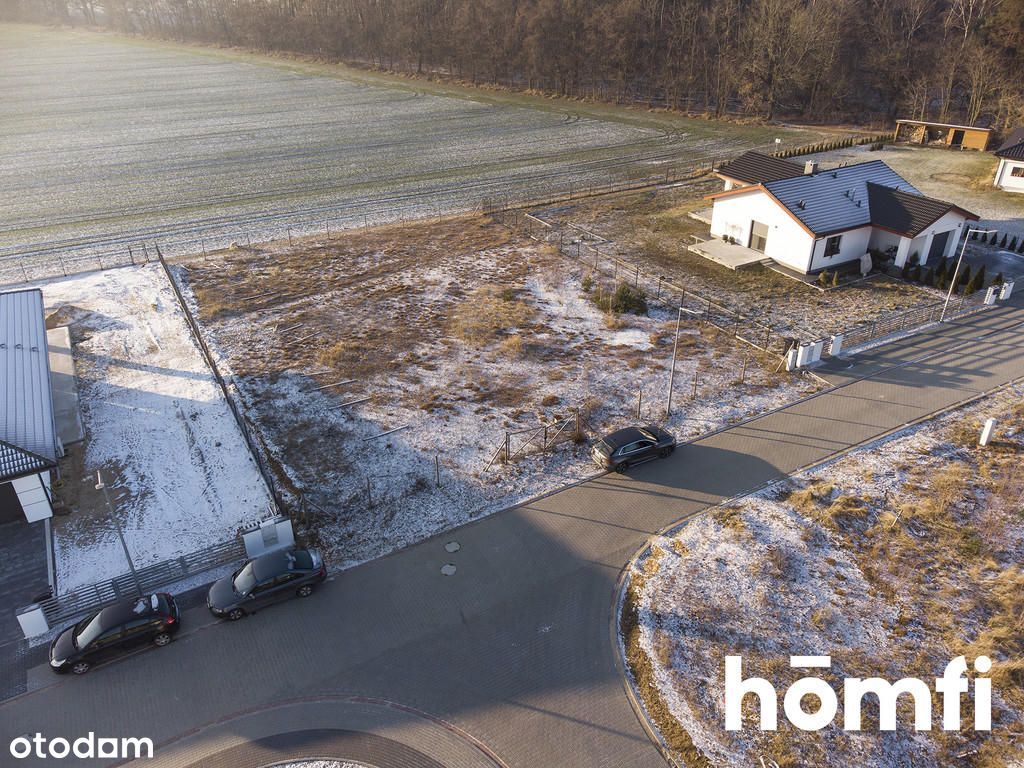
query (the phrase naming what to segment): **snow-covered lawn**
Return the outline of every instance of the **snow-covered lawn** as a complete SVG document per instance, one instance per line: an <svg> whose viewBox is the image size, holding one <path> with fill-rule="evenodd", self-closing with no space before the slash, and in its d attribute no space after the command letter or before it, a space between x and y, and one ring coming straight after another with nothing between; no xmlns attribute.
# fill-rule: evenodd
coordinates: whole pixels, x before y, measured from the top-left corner
<svg viewBox="0 0 1024 768"><path fill-rule="evenodd" d="M102 498L94 487L96 470L101 470L111 493L135 566L144 566L231 539L241 524L264 517L270 500L221 392L193 340L164 273L156 266L112 270L41 283L50 326L70 324L86 440L62 463L63 485L57 489L58 500L73 508L70 516L53 518L58 587L61 593L127 572L128 568Z"/></svg>
<svg viewBox="0 0 1024 768"><path fill-rule="evenodd" d="M635 422L639 397L643 422L663 422L676 315L652 304L648 315L623 314L612 320L594 304L593 295L613 288L595 281L588 296L579 264L483 219L464 220L349 233L334 240L265 246L250 253L234 252L178 268L195 294L202 321L239 388L250 415L288 479L281 484L300 490L320 508L312 512L319 542L340 564L362 561L595 473L586 443L562 442L545 457L535 450L511 462L484 469L509 432L544 427L581 411L583 428L592 435ZM691 322L683 322L670 428L682 439L795 399L817 386L808 379L773 374L778 361L758 359L756 351ZM511 437L513 453L523 444L524 436ZM749 361L745 383L740 386L744 357ZM695 372L698 396L692 399Z"/></svg>
<svg viewBox="0 0 1024 768"><path fill-rule="evenodd" d="M632 572L627 612L637 623L625 640L646 704L665 733L673 733L673 722L682 725L693 745L676 730L670 738L681 751L695 748L715 766L758 765L762 756L784 766L886 768L960 765L958 755L975 754L974 766L1020 765L1024 758L1024 745L1007 734L1019 731L1024 709L1021 662L1024 645L1024 573L1019 565L1024 557L1024 474L1018 462L1024 446L1024 386L1018 385L972 406L863 449L693 521L657 542ZM832 672L824 674L841 696L841 680L848 677L919 678L931 682L956 655L993 658L993 735L974 733L969 717L964 733L943 733L936 709L931 732L915 732L902 705L896 732L878 733L876 703L865 703L866 730L858 734L841 731L842 719L816 733L795 731L780 713L779 732L759 732L750 706L743 732L724 731L724 656L742 655L744 677L766 677L781 695L804 671L788 669L789 655L832 655ZM988 417L998 418L997 438L988 449L976 446L981 424Z"/></svg>

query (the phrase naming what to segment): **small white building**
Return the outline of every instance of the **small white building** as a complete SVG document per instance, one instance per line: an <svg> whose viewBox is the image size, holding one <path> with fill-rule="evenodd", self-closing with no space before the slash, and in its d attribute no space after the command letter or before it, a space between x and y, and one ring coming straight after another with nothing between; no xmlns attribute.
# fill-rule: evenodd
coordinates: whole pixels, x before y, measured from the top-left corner
<svg viewBox="0 0 1024 768"><path fill-rule="evenodd" d="M1024 126L1015 130L1001 146L993 153L1000 159L995 176L994 185L1005 191L1024 193Z"/></svg>
<svg viewBox="0 0 1024 768"><path fill-rule="evenodd" d="M967 220L978 220L976 215L953 204L925 196L879 159L829 170L819 170L814 162L802 167L790 162L789 175L779 178L786 170L776 158L750 153L715 170L726 183L726 190L707 197L713 201L711 235L728 240L796 272L809 275L860 259L869 249L891 253L898 268L908 263L930 264L953 254Z"/></svg>
<svg viewBox="0 0 1024 768"><path fill-rule="evenodd" d="M0 393L3 399L0 407L0 523L20 520L34 522L52 517L50 486L50 472L57 467L57 459L63 453L55 423L42 292L37 289L0 293Z"/></svg>

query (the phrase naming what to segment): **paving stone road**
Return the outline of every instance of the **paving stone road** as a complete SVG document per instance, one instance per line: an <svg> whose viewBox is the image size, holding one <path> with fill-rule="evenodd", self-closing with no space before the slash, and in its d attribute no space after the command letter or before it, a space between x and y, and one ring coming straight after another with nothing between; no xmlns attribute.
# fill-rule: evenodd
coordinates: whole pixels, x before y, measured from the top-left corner
<svg viewBox="0 0 1024 768"><path fill-rule="evenodd" d="M1024 309L1019 296L1014 302L822 368L819 373L836 387L786 408L681 446L671 459L637 467L627 476L607 475L479 521L341 574L308 600L288 602L234 624L212 622L201 607L185 612L184 631L170 646L143 653L80 678L54 678L44 667L30 671L28 693L0 705L0 750L26 732L73 738L90 731L103 736L148 736L157 743L155 767L251 768L304 754L364 760L368 745L380 747L376 766L502 764L523 768L566 766L623 768L664 764L630 708L617 662L612 627L616 581L623 566L654 532L704 508L1024 376ZM393 708L378 702L397 703L406 720L396 724ZM441 575L449 562L458 568L453 576ZM455 540L462 548L447 553L445 544ZM422 759L411 757L405 747L424 753Z"/></svg>

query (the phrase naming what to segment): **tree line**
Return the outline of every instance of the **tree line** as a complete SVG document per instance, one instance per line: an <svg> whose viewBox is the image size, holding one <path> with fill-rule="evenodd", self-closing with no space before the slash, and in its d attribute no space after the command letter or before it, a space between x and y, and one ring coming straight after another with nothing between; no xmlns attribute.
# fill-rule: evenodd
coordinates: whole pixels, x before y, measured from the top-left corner
<svg viewBox="0 0 1024 768"><path fill-rule="evenodd" d="M97 25L132 34L309 55L389 70L615 102L636 102L712 115L739 114L767 118L790 117L813 121L890 121L896 116L973 124L980 121L1004 130L1024 123L1024 0L0 0L0 15L7 19Z"/></svg>

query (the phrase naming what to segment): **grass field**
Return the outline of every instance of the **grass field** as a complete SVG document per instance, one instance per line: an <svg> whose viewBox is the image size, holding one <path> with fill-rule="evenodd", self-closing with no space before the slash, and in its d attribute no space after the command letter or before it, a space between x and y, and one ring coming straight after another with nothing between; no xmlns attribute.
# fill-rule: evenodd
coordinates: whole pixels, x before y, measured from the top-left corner
<svg viewBox="0 0 1024 768"><path fill-rule="evenodd" d="M660 113L580 104L517 94L499 94L362 72L337 66L76 31L0 25L0 97L4 118L0 123L0 258L119 251L148 240L173 253L284 236L288 227L299 233L322 229L330 219L336 228L397 218L421 217L477 207L483 198L504 194L533 197L629 174L763 144L780 135L787 145L817 138L815 133L780 128L711 123Z"/></svg>

